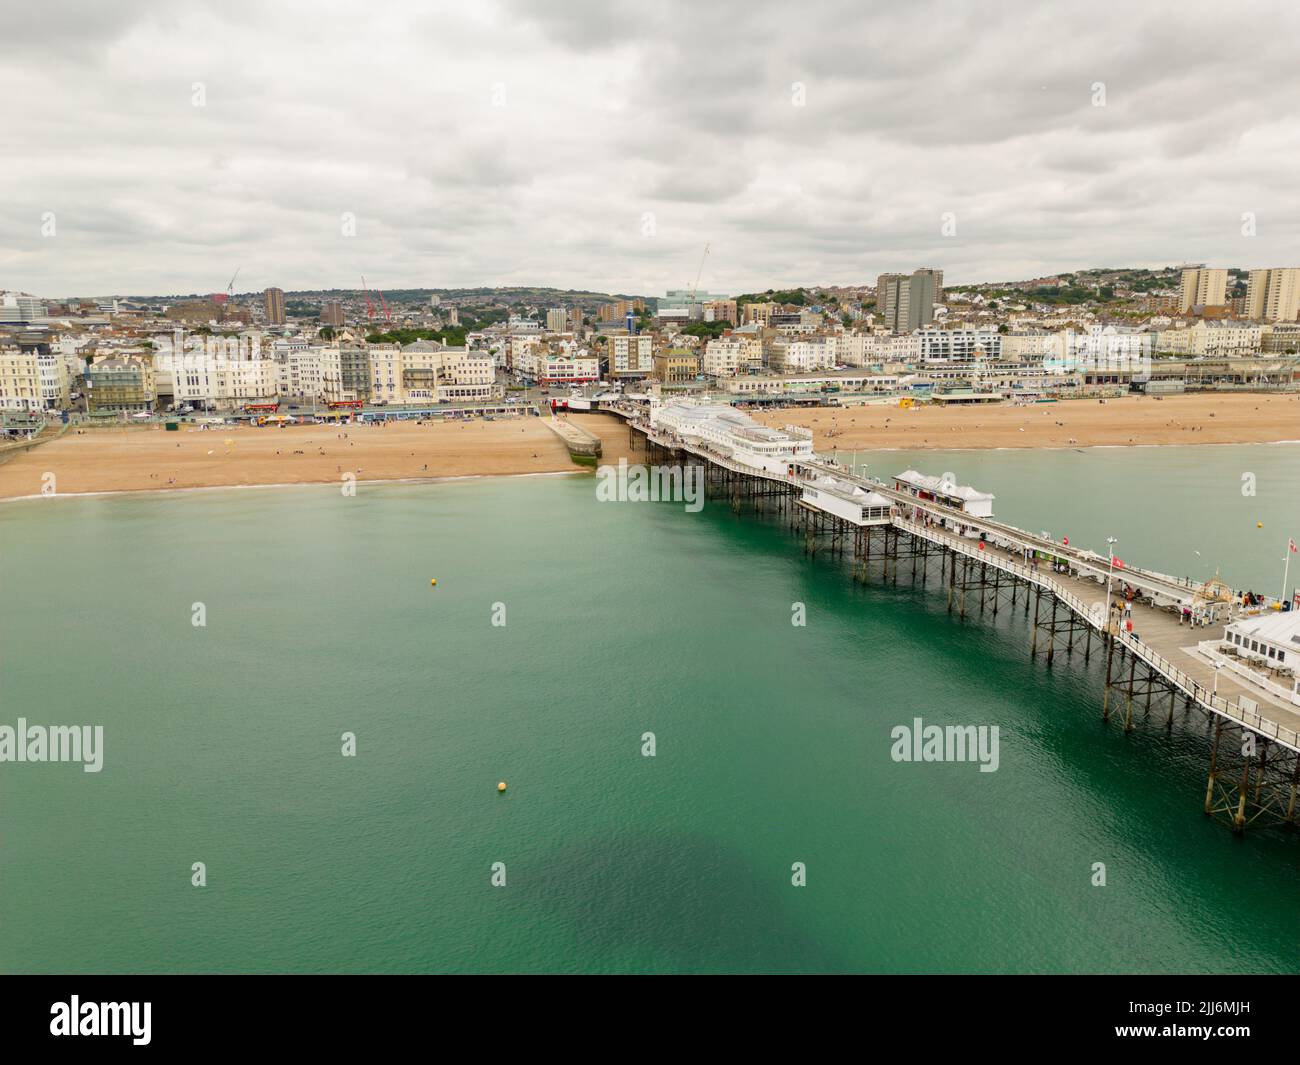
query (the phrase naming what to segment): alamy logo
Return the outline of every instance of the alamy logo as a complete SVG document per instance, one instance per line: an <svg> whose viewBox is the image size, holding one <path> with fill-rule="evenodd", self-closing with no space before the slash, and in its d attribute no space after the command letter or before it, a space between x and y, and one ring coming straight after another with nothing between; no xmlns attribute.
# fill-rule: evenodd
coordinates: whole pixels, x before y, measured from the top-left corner
<svg viewBox="0 0 1300 1065"><path fill-rule="evenodd" d="M103 767L103 726L54 726L28 725L27 719L19 717L16 726L0 725L0 762L82 762L84 772L98 773Z"/></svg>
<svg viewBox="0 0 1300 1065"><path fill-rule="evenodd" d="M50 1033L54 1036L130 1036L134 1045L149 1045L151 1038L151 1003L105 1002L81 1002L79 996L73 995L69 1002L55 1002L51 1007Z"/></svg>
<svg viewBox="0 0 1300 1065"><path fill-rule="evenodd" d="M644 502L683 502L685 511L693 513L702 510L704 499L703 467L696 465L687 466L631 465L622 457L617 466L602 465L597 471L597 501Z"/></svg>
<svg viewBox="0 0 1300 1065"><path fill-rule="evenodd" d="M924 725L921 718L915 718L911 726L898 724L891 731L891 738L895 741L891 749L891 758L896 762L979 762L981 772L995 772L999 765L999 726L954 726Z"/></svg>

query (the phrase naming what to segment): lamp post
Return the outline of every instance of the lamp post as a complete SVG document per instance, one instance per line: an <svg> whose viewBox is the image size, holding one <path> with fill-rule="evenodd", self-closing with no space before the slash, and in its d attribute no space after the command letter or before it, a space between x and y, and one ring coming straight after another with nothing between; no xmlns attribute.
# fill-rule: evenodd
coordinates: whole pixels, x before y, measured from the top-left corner
<svg viewBox="0 0 1300 1065"><path fill-rule="evenodd" d="M1111 537L1107 538L1109 561L1107 584L1106 605L1108 621L1109 625L1109 616L1112 600L1111 598L1115 556L1114 555L1114 547L1118 542L1117 538Z"/></svg>
<svg viewBox="0 0 1300 1065"><path fill-rule="evenodd" d="M1212 700L1217 697L1217 684L1219 672L1224 664L1217 661L1212 668L1214 668L1212 692Z"/></svg>

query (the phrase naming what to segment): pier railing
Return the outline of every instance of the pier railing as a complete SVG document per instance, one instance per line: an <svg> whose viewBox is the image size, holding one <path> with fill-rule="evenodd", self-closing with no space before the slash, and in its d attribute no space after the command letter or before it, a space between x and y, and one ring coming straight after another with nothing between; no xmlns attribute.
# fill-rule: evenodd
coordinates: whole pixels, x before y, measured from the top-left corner
<svg viewBox="0 0 1300 1065"><path fill-rule="evenodd" d="M892 521L905 531L960 552L1046 590L1098 631L1110 633L1121 645L1163 675L1170 683L1208 711L1233 720L1296 751L1300 751L1300 734L1213 692L1132 634L1112 626L1106 604L1090 604L1051 576L1034 567L980 549L955 532L939 529L896 511ZM803 467L857 481L902 505L936 515L1025 548L1042 550L1097 572L1098 563L1081 557L1081 552L1034 535L900 492L874 479L852 475L840 468L801 461ZM748 475L803 488L809 478L776 473L752 467L701 443L691 443L642 423L635 426L661 446L689 451L700 457ZM1199 585L1127 567L1121 573L1147 581L1196 590Z"/></svg>
<svg viewBox="0 0 1300 1065"><path fill-rule="evenodd" d="M1121 632L1117 635L1123 644L1196 701L1214 712L1246 725L1258 733L1271 737L1293 750L1300 750L1300 734L1264 717L1256 710L1249 710L1237 703L1232 702L1208 689L1129 633Z"/></svg>
<svg viewBox="0 0 1300 1065"><path fill-rule="evenodd" d="M1228 699L1207 688L1141 640L1138 636L1121 629L1110 633L1128 650L1160 673L1173 685L1211 712L1230 718L1294 750L1300 750L1300 734ZM1033 568L979 549L965 542L960 535L938 531L924 523L900 514L895 517L895 523L909 533L949 547L1045 589L1094 628L1103 632L1113 629L1105 610L1089 604L1050 576Z"/></svg>

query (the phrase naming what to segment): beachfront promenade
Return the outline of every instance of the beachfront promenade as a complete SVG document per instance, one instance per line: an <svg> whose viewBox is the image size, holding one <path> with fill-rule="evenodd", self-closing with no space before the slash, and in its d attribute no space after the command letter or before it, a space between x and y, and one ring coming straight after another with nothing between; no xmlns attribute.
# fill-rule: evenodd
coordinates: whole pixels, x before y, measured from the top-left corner
<svg viewBox="0 0 1300 1065"><path fill-rule="evenodd" d="M729 499L738 514L749 501L760 511L770 502L803 534L806 553L850 554L855 581L874 571L896 582L901 568L924 588L936 574L947 593L949 610L962 616L1019 610L1029 624L1031 654L1050 663L1061 653L1105 663L1103 719L1119 721L1126 733L1143 720L1155 720L1172 731L1177 709L1203 713L1211 748L1204 809L1242 831L1247 825L1296 824L1300 791L1300 707L1215 665L1196 645L1218 634L1218 623L1202 627L1180 622L1184 608L1206 600L1207 590L1201 583L1131 566L1113 570L1109 559L985 517L974 516L813 457L791 462L781 473L749 463L735 453L652 426L641 409L621 403L604 408L627 419L630 437L640 437L649 455L679 461L690 455L705 466L706 492ZM805 490L832 477L839 487L882 496L891 503L887 520L854 522L817 503L817 493ZM1142 591L1131 604L1131 631L1120 613L1118 593L1124 582ZM1114 610L1107 605L1107 578L1112 581Z"/></svg>

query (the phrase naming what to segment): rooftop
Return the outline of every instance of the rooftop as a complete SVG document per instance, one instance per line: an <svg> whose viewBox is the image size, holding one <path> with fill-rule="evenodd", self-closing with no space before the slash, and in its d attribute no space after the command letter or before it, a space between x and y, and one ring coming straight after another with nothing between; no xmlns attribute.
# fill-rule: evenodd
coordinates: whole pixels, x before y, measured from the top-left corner
<svg viewBox="0 0 1300 1065"><path fill-rule="evenodd" d="M1300 611L1292 610L1265 615L1238 619L1228 626L1234 631L1276 644L1293 644L1300 648Z"/></svg>

